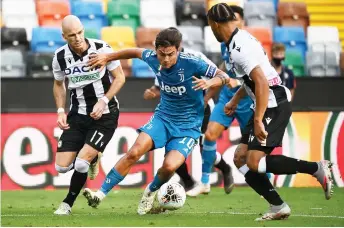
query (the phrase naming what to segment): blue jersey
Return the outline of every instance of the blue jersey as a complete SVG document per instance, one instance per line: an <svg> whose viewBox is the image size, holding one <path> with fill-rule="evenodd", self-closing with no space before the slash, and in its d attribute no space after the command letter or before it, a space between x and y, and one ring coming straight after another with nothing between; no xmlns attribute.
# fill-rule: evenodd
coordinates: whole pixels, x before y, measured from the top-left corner
<svg viewBox="0 0 344 228"><path fill-rule="evenodd" d="M162 68L157 58L156 52L151 50L143 50L142 58L152 69L156 75L160 89L160 102L156 108L155 115L172 124L179 129L194 129L196 128L200 130L204 115L204 104L203 91L199 90L195 91L192 87L193 86L192 79L193 75L199 78L203 76L210 78L214 76L217 70L216 66L209 65L209 64L200 58L188 53L180 52L176 64L168 69Z"/></svg>
<svg viewBox="0 0 344 228"><path fill-rule="evenodd" d="M241 86L231 89L226 86L224 86L221 91L219 99L219 102L223 102L226 103L231 100L231 99L240 87ZM227 73L231 78L235 78L235 74L234 76L231 70L230 72L229 52L227 50L226 44L225 43L221 43L221 48L222 60L224 61ZM252 103L252 99L248 96L245 96L239 103L237 108L236 110L237 112L244 111L250 107Z"/></svg>

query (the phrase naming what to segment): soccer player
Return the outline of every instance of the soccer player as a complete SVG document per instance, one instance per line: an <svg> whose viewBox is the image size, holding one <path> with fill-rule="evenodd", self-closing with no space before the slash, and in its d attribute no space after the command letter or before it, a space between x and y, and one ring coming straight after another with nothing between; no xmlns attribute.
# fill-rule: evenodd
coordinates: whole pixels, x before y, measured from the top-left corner
<svg viewBox="0 0 344 228"><path fill-rule="evenodd" d="M246 145L247 151L241 145L235 153L234 162L241 172L245 177L246 181L256 192L264 197L270 204L270 210L256 221L286 219L291 213L291 209L281 198L270 183L265 173L270 172L274 174L290 174L303 173L313 175L319 182L323 188L326 199L330 199L332 195L331 163L328 161L310 162L296 159L280 155L269 155L275 147L281 147L283 136L291 114L291 95L289 89L282 85L279 75L271 65L268 58L259 42L247 32L237 28L235 15L231 8L225 3L220 3L215 5L209 10L207 15L209 24L216 38L219 42L226 42L227 47L230 58L231 69L237 78L243 82L243 86L239 89L231 100L226 104L225 109L226 114L232 115L240 100L248 93L254 102L255 111L252 118L247 125L243 136L240 143Z"/></svg>
<svg viewBox="0 0 344 228"><path fill-rule="evenodd" d="M192 177L189 175L187 166L185 162L175 171L181 178L184 184L184 187L186 191L186 194L190 196L195 196L189 190L193 189L196 185ZM217 159L215 165L216 168L220 169L222 173L225 180L225 189L228 189L233 183L233 178L231 172L229 172L231 169L229 165L225 162L220 153L216 152ZM204 103L205 104L204 117L202 124L201 130L202 134L198 141L200 148L202 154L203 146L204 134L207 128L211 111L210 107L208 103L209 98L207 98ZM150 88L145 90L144 95L144 99L154 99L160 97L160 88L159 83L157 79L155 79L155 84ZM192 54L202 59L209 64L213 66L217 66L210 60L201 52L186 48L181 48L181 52L188 53ZM235 83L235 80L230 81ZM204 90L204 96L206 93Z"/></svg>
<svg viewBox="0 0 344 228"><path fill-rule="evenodd" d="M178 167L182 165L194 146L201 133L201 126L204 114L204 107L203 90L213 87L225 85L230 81L228 75L193 55L184 53L178 51L182 38L181 33L175 28L168 28L161 31L157 36L155 42L155 47L156 51L137 48L123 50L110 54L104 54L95 56L90 62L91 67L102 66L112 60L135 58L139 58L145 61L154 71L159 82L161 98L154 114L148 122L138 130L140 132L136 141L130 149L107 175L101 187L97 192L93 192L85 188L84 195L87 199L90 206L97 207L113 187L122 181L131 168L140 158L144 154L153 149L164 147L166 148L166 155L162 166L158 171L153 181L145 189L137 210L138 214L142 215L147 213L151 210L157 191L162 185L168 181ZM201 75L212 79L208 80L201 79Z"/></svg>
<svg viewBox="0 0 344 228"><path fill-rule="evenodd" d="M216 140L221 136L222 132L228 128L234 120L234 117L239 122L240 128L242 132L248 121L252 116L254 112L250 108L252 101L249 96L245 96L240 102L235 112L232 116L227 116L224 112L224 106L234 95L236 91L240 88L241 82L235 79L234 84L232 89L226 86L224 86L221 90L218 102L211 114L209 123L206 130L203 151L202 156L203 160L202 167L202 173L201 184L197 185L187 193L191 196L196 196L200 194L206 194L210 192L209 176L211 172L214 163L217 164L218 162L223 163L223 157L219 158L216 152ZM245 23L243 10L240 6L230 5L236 17L235 21L234 21L239 28L243 28ZM230 166L223 171L230 179L225 178L224 181L225 192L228 194L232 191L234 184ZM223 62L220 67L221 70L228 72L229 58L225 43L221 43L221 50ZM216 92L210 90L206 96L208 99L213 96Z"/></svg>
<svg viewBox="0 0 344 228"><path fill-rule="evenodd" d="M119 61L111 61L100 72L98 69L90 70L87 66L87 62L91 53L110 53L114 51L104 42L100 40L88 39L84 37L84 28L77 16L69 15L64 18L62 24L62 34L67 44L56 50L53 60L52 67L53 65L54 82L53 91L57 108L57 124L63 132L58 142L55 167L59 173L65 173L74 168L74 172L72 176L68 194L54 214L59 215L67 215L71 214L71 209L80 191L86 182L87 174L90 168L89 175L90 179L94 179L98 173L99 169L98 163L99 159L95 162L98 157L99 152L103 152L106 146L114 134L117 124L119 113L118 106L118 102L115 96L126 81ZM71 92L71 101L70 110L67 117L64 110L66 99L65 79L68 79L68 87ZM93 160L93 165L89 166Z"/></svg>

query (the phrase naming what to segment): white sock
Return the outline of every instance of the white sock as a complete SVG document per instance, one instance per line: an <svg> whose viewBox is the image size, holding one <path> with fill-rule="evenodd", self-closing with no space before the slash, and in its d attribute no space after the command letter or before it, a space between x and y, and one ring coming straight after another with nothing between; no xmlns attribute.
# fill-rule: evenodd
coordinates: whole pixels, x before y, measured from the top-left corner
<svg viewBox="0 0 344 228"><path fill-rule="evenodd" d="M246 163L244 166L243 164L243 166L239 168L239 170L245 177L246 173L250 170L249 169L247 165Z"/></svg>
<svg viewBox="0 0 344 228"><path fill-rule="evenodd" d="M258 173L266 173L266 158L265 156L261 158L259 162L258 169Z"/></svg>
<svg viewBox="0 0 344 228"><path fill-rule="evenodd" d="M214 165L218 165L221 160L222 157L220 153L216 151L216 158L214 164Z"/></svg>

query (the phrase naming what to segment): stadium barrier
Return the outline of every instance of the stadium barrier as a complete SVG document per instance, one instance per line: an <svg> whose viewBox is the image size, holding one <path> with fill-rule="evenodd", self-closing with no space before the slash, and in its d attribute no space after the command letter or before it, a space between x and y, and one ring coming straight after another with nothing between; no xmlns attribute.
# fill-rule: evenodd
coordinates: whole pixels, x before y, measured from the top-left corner
<svg viewBox="0 0 344 228"><path fill-rule="evenodd" d="M56 113L1 113L2 126L1 133L1 190L14 190L35 188L54 189L68 186L71 177L72 171L65 174L59 174L55 171L54 166L56 149L59 143L58 139L62 131L56 126ZM294 112L286 131L282 148L275 149L274 153L315 161L322 159L329 159L334 163L333 172L334 180L337 186L344 187L344 182L341 178L344 174L344 154L339 152L344 150L344 112ZM93 181L88 180L86 186L90 188L99 188L106 174L134 142L137 135L136 129L148 121L152 113L135 113L121 112L119 126L107 147L101 160L101 169L98 177ZM152 180L155 173L162 163L164 155L164 149L162 148L146 154L132 169L129 175L120 183L119 188L132 187L143 187ZM217 150L224 155L225 160L234 167L232 160L235 148L239 141L241 136L238 123L234 122L228 131L224 132L218 142ZM276 176L274 181L277 186L304 187L319 186L315 179L308 175L299 174L284 176ZM201 176L201 157L197 146L187 161L193 177L198 181ZM215 171L210 178L212 184L217 186L222 184L221 176ZM235 183L239 185L245 184L243 176L234 168ZM179 176L175 175L172 180L179 180Z"/></svg>

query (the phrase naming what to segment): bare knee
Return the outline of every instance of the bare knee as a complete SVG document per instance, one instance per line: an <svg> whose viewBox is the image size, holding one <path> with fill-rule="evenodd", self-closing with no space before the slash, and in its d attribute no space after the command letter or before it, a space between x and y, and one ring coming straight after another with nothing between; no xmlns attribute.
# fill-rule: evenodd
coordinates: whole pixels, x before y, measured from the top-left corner
<svg viewBox="0 0 344 228"><path fill-rule="evenodd" d="M175 165L170 162L164 162L163 166L158 170L158 174L161 179L166 180L173 176L173 175L175 172L177 168Z"/></svg>
<svg viewBox="0 0 344 228"><path fill-rule="evenodd" d="M215 132L211 130L207 130L205 134L205 139L209 141L216 141L218 137L218 136Z"/></svg>
<svg viewBox="0 0 344 228"><path fill-rule="evenodd" d="M256 151L254 152L251 151L248 155L247 158L247 165L251 171L258 172L259 162L261 158L265 156L264 154L261 154Z"/></svg>
<svg viewBox="0 0 344 228"><path fill-rule="evenodd" d="M137 162L140 158L142 153L139 151L141 151L139 146L135 146L131 148L126 155L125 158L129 163L133 164Z"/></svg>
<svg viewBox="0 0 344 228"><path fill-rule="evenodd" d="M243 144L239 144L236 149L234 156L233 161L236 167L239 168L245 165L246 164L247 156L247 145Z"/></svg>

